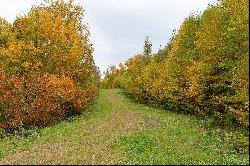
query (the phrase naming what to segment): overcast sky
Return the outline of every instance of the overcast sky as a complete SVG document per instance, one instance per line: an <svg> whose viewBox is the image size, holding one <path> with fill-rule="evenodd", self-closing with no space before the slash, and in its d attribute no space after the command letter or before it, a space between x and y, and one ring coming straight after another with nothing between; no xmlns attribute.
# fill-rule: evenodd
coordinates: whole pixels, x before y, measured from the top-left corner
<svg viewBox="0 0 250 166"><path fill-rule="evenodd" d="M126 60L134 55L143 51L143 47L145 36L149 36L153 46L153 52L156 52L160 47L160 45L164 46L168 41L171 36L173 30L179 28L184 19L190 15L190 13L198 13L204 11L209 4L215 4L217 0L76 0L76 3L81 4L85 10L85 21L89 24L91 35L91 41L94 45L95 52L94 53L94 59L96 63L100 68L102 72L111 64L117 65L121 62L125 62ZM0 0L0 16L12 23L16 16L27 13L32 6L42 3L42 0Z"/></svg>

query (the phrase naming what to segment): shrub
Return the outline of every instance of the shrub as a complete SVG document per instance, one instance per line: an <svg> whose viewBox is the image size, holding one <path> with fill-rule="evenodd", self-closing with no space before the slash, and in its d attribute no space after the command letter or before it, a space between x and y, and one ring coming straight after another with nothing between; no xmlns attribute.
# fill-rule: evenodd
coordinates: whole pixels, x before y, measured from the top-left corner
<svg viewBox="0 0 250 166"><path fill-rule="evenodd" d="M0 90L1 112L0 127L5 129L11 131L22 128L28 128L34 126L44 126L53 123L66 117L78 114L82 111L95 96L96 86L89 86L88 90L80 87L71 77L67 76L60 76L45 74L41 76L37 76L31 75L25 78L21 78L7 75L2 72L0 74Z"/></svg>

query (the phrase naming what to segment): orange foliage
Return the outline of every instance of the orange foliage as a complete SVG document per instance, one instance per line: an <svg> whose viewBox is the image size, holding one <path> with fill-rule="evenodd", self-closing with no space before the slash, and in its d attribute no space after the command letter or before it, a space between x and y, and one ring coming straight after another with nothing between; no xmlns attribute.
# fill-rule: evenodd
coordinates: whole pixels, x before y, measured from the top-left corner
<svg viewBox="0 0 250 166"><path fill-rule="evenodd" d="M0 74L0 96L1 106L2 110L0 115L1 117L0 123L2 127L8 130L18 129L22 127L27 128L33 126L44 126L55 122L66 117L77 114L81 113L81 112L95 96L96 86L92 85L88 88L90 90L85 90L78 85L71 77L65 76L60 76L45 74L42 76L36 76L32 75L26 78L23 78L5 75L2 71ZM91 93L90 88L92 91Z"/></svg>
<svg viewBox="0 0 250 166"><path fill-rule="evenodd" d="M11 131L22 128L29 128L35 126L45 126L72 115L79 114L95 97L98 91L99 71L94 63L92 54L93 50L92 46L89 41L89 33L87 27L82 23L83 11L82 7L73 3L73 1L66 2L59 0L54 0L50 1L45 1L44 5L34 6L28 14L16 18L12 25L0 17L0 128Z"/></svg>

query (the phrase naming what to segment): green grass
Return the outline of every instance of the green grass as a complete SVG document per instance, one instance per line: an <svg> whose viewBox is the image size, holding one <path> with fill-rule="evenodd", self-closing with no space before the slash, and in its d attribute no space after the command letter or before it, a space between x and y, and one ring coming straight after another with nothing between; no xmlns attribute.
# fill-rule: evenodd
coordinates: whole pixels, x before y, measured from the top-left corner
<svg viewBox="0 0 250 166"><path fill-rule="evenodd" d="M145 105L136 103L123 95L121 90L101 90L100 94L96 101L84 111L82 115L76 116L50 127L40 129L24 130L13 135L0 139L0 164L101 164L233 164L249 164L249 157L247 153L239 153L232 141L231 137L242 134L242 131L225 130L218 127L212 127L193 116L180 114L165 110L152 108Z"/></svg>
<svg viewBox="0 0 250 166"><path fill-rule="evenodd" d="M204 128L204 123L193 116L189 115L184 115L165 110L151 108L144 105L132 102L130 98L123 97L123 101L129 103L131 109L141 112L147 112L159 116L164 122L164 127L151 130L147 130L120 138L121 139L114 144L123 149L125 158L124 157L124 162L130 164L249 164L248 154L240 153L236 150L233 142L230 136L238 135L242 132L237 133L237 131L226 131L219 128ZM122 97L122 90L115 90ZM223 138L221 135L223 132Z"/></svg>
<svg viewBox="0 0 250 166"><path fill-rule="evenodd" d="M26 130L20 131L14 134L5 136L4 138L0 139L0 159L5 156L9 154L15 153L17 151L21 151L27 149L29 146L37 144L37 145L46 143L54 140L61 139L74 130L75 130L82 126L92 123L97 120L104 117L111 111L111 107L110 103L106 100L102 94L103 94L103 90L102 89L100 93L97 97L96 101L91 104L82 114L74 117L72 117L55 125L48 127L39 129L39 128L34 129L30 130Z"/></svg>

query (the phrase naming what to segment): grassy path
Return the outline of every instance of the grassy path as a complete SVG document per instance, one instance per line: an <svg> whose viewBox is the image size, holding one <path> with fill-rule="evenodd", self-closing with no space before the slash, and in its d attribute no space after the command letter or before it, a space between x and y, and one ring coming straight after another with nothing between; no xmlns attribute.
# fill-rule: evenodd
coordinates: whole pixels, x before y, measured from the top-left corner
<svg viewBox="0 0 250 166"><path fill-rule="evenodd" d="M248 155L236 153L233 149L231 143L226 140L222 140L216 135L218 131L208 132L202 128L198 120L193 117L155 109L131 102L129 99L122 97L118 90L102 90L95 104L92 106L81 115L72 119L53 126L38 130L30 131L25 131L13 137L8 137L4 139L0 139L0 164L249 164Z"/></svg>

